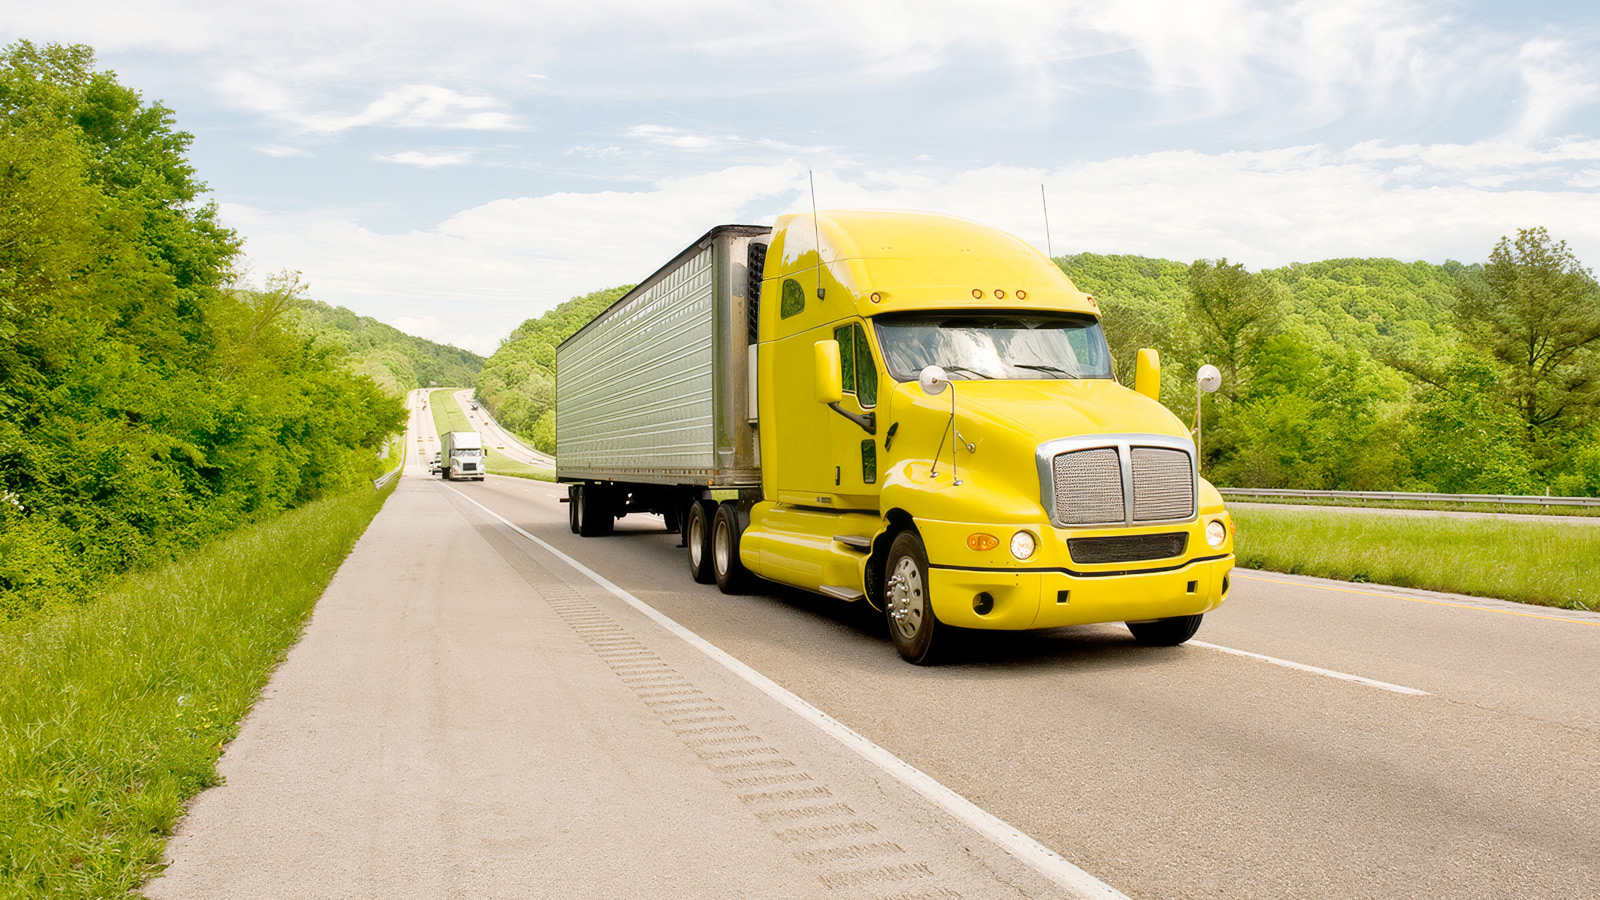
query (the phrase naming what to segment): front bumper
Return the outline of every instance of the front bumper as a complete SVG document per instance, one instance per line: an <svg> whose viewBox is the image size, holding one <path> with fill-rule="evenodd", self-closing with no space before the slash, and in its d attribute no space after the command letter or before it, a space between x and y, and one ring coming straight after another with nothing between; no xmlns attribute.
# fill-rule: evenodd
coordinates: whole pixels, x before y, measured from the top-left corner
<svg viewBox="0 0 1600 900"><path fill-rule="evenodd" d="M1204 538L1204 525L1213 518L1228 523L1227 512L1214 512L1184 525L1068 531L1040 525L1001 526L966 523L918 521L929 555L930 602L939 621L959 627L1000 630L1022 630L1104 622L1137 621L1204 613L1219 607L1229 591L1228 576L1235 563L1231 530L1222 547L1212 548ZM1189 532L1186 554L1178 558L1094 565L1075 563L1067 549L1068 538L1174 531ZM1006 548L1012 533L1024 527L1038 537L1038 549L1027 561L1014 560ZM992 534L1001 545L988 553L970 550L966 545L967 536L976 532ZM979 594L988 594L989 603L975 603Z"/></svg>

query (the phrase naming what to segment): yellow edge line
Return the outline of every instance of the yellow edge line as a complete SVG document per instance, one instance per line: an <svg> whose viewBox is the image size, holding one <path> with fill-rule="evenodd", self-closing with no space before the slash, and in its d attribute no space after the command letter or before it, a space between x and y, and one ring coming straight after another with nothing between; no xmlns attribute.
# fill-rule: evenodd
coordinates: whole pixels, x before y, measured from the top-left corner
<svg viewBox="0 0 1600 900"><path fill-rule="evenodd" d="M1600 621L1593 621L1525 612L1498 608L1455 603L1396 594L1337 587L1309 582L1298 582L1240 574L1236 571L1236 576L1243 579L1287 585L1302 586L1361 595L1396 599L1475 611L1498 613L1516 616L1542 619L1595 627L1600 627Z"/></svg>

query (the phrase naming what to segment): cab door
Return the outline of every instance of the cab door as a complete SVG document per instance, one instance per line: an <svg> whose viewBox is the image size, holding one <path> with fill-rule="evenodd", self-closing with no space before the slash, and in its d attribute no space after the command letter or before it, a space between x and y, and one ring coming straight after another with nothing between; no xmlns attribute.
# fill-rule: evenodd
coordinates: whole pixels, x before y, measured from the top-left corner
<svg viewBox="0 0 1600 900"><path fill-rule="evenodd" d="M878 461L886 420L877 416L877 434L871 434L856 421L830 412L831 444L831 472L837 508L876 511L878 507L879 483ZM878 388L882 374L867 330L860 318L836 324L831 335L839 344L843 394L839 408L858 417L877 414Z"/></svg>

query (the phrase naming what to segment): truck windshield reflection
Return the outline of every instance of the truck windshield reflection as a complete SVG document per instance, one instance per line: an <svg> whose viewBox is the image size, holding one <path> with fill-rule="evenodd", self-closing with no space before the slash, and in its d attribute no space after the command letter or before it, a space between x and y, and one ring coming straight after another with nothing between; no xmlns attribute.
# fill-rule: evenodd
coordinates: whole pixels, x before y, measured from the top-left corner
<svg viewBox="0 0 1600 900"><path fill-rule="evenodd" d="M952 379L1042 380L1047 379L1112 378L1109 350L1098 321L1089 316L1020 314L952 314L945 312L933 315L878 316L874 321L887 368L899 382L915 381L924 366L940 365Z"/></svg>

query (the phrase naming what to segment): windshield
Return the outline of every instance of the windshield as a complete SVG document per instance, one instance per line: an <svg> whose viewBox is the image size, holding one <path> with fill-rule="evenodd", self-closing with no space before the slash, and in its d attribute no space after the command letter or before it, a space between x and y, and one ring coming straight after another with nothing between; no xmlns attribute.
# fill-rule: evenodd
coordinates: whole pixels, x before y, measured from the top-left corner
<svg viewBox="0 0 1600 900"><path fill-rule="evenodd" d="M1112 378L1110 354L1098 321L1091 316L1041 313L988 313L944 313L881 317L874 320L888 371L900 382L914 381L926 365L941 365L952 379L1001 379L1024 380L1096 378Z"/></svg>
<svg viewBox="0 0 1600 900"><path fill-rule="evenodd" d="M480 451L475 448L459 448L454 451L454 455L459 458L475 458L480 455Z"/></svg>

